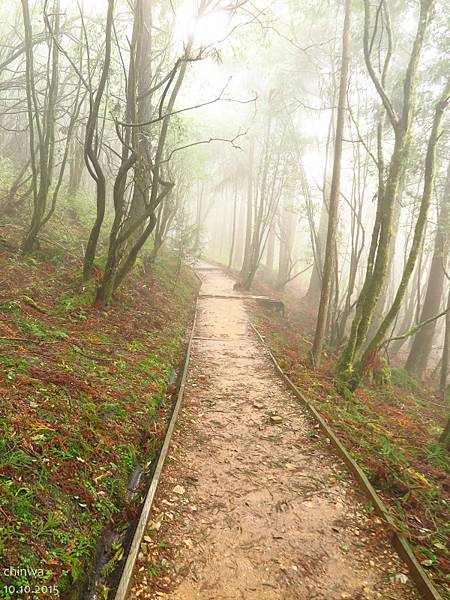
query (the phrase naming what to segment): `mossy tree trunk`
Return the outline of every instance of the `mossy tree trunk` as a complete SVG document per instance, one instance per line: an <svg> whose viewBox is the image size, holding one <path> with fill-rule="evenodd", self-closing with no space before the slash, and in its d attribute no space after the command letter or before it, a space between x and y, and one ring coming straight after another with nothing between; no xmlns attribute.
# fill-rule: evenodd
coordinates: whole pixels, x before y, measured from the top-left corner
<svg viewBox="0 0 450 600"><path fill-rule="evenodd" d="M417 70L434 0L422 0L417 30L405 75L403 86L403 105L400 115L397 114L385 88L386 76L392 52L392 30L387 6L384 2L381 11L388 37L388 48L381 75L377 74L372 62L372 40L376 32L371 32L369 0L364 0L365 17L364 22L364 53L367 69L380 97L395 134L395 142L385 182L381 176L379 180L377 210L363 287L357 302L355 316L353 320L349 340L339 359L337 368L341 378L350 388L357 387L361 378L361 365L366 363L367 351L364 360L359 362L359 367L355 368L366 343L367 337L373 314L383 288L383 284L388 272L389 253L395 204L398 194L399 184L405 170L411 143L411 133L416 103L416 82ZM381 26L378 17L374 28Z"/></svg>
<svg viewBox="0 0 450 600"><path fill-rule="evenodd" d="M447 450L450 450L450 416L447 421L447 423L440 437L439 442L445 446Z"/></svg>
<svg viewBox="0 0 450 600"><path fill-rule="evenodd" d="M354 383L358 384L366 367L384 340L387 332L399 312L403 300L420 251L427 222L429 209L433 193L436 167L436 155L438 143L441 135L443 117L450 98L450 79L449 77L442 95L436 107L426 155L424 179L424 187L421 200L420 208L415 227L413 240L396 295L390 308L375 334L369 343L356 367Z"/></svg>

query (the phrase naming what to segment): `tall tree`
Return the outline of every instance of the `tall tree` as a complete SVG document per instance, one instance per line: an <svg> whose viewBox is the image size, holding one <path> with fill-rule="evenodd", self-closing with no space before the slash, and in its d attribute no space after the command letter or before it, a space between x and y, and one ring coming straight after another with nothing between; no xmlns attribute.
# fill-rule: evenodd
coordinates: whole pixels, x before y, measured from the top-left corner
<svg viewBox="0 0 450 600"><path fill-rule="evenodd" d="M347 96L348 77L350 58L350 32L351 10L351 0L345 0L344 19L342 42L342 53L340 74L339 93L334 150L334 159L328 211L328 221L327 238L322 275L320 301L312 352L312 359L315 365L319 364L321 358L325 337L325 330L329 315L333 273L333 269L336 264L336 237L338 222L338 210L340 190L342 152Z"/></svg>
<svg viewBox="0 0 450 600"><path fill-rule="evenodd" d="M38 234L47 220L46 214L49 194L54 167L55 145L55 124L59 82L59 52L55 38L59 37L60 25L60 11L59 0L54 0L53 11L53 36L48 41L48 50L49 56L46 81L45 103L42 107L39 98L39 91L36 85L33 32L28 0L22 0L22 12L25 36L26 72L26 89L32 176L33 208L31 222L24 239L22 249L25 254L31 253L35 246Z"/></svg>
<svg viewBox="0 0 450 600"><path fill-rule="evenodd" d="M87 170L96 184L96 217L90 233L85 252L83 268L83 279L88 280L91 276L101 229L104 220L106 207L106 177L99 158L101 148L98 128L100 111L102 101L109 75L111 60L112 37L114 14L114 0L108 0L108 4L105 28L105 47L100 76L96 89L94 89L89 74L89 112L85 131L84 154ZM86 42L87 38L85 27L84 29Z"/></svg>
<svg viewBox="0 0 450 600"><path fill-rule="evenodd" d="M134 24L126 92L126 119L122 122L116 121L116 131L122 147L121 161L114 183L114 220L110 230L107 259L102 279L97 291L96 302L102 304L109 304L115 291L132 269L139 253L157 224L157 209L170 193L175 183L165 179L165 165L171 159L165 156L175 104L186 74L188 64L195 59L192 55L197 27L200 19L206 16L211 5L211 0L201 0L193 27L189 31L188 38L182 55L165 77L159 72L160 78L153 91L160 90L159 99L151 97L156 106L156 115L149 121L139 121L137 108L138 86L139 76L143 71L138 68L142 63L142 55L148 51L148 45L145 41L144 29L152 20L145 16L145 11L152 9L152 5L144 0L136 0L134 7ZM127 184L130 173L131 189L145 185L139 192L144 210L131 214L127 197ZM146 128L153 125L158 126L158 130L150 145L141 138L146 135ZM204 53L201 48L195 58L200 61ZM150 103L150 94L144 94L146 101ZM150 177L141 170L151 172ZM147 196L146 189L150 184L150 189Z"/></svg>
<svg viewBox="0 0 450 600"><path fill-rule="evenodd" d="M364 54L367 70L380 97L394 132L394 146L385 182L381 182L378 189L377 210L367 262L367 268L364 283L356 304L356 309L348 342L339 359L338 372L351 388L359 383L361 376L360 369L355 373L355 364L364 348L373 313L381 293L384 281L387 275L394 209L400 181L404 172L411 145L411 133L416 104L417 69L431 15L434 0L421 0L418 24L403 83L403 92L401 112L397 114L395 107L383 84L383 75L389 63L392 45L390 19L387 3L380 4L382 21L378 12L375 21L374 30L371 32L371 6L369 0L364 0ZM380 77L373 64L373 43L377 30L383 24L388 33L388 45Z"/></svg>
<svg viewBox="0 0 450 600"><path fill-rule="evenodd" d="M292 277L293 260L292 255L293 246L297 221L295 213L292 206L293 202L289 188L284 194L282 199L280 219L280 242L278 266L277 281L276 288L282 290L287 283Z"/></svg>
<svg viewBox="0 0 450 600"><path fill-rule="evenodd" d="M248 274L251 251L251 247L253 223L253 193L254 183L253 178L255 142L253 136L252 136L250 140L249 159L247 180L246 201L245 239L243 259L240 274L241 279L244 279Z"/></svg>
<svg viewBox="0 0 450 600"><path fill-rule="evenodd" d="M433 256L429 273L426 294L419 321L424 322L438 314L440 310L444 289L446 262L447 264L450 221L450 163L449 161L445 186L441 198L434 244ZM421 328L415 336L405 367L410 374L420 379L425 374L432 346L437 321L433 321Z"/></svg>
<svg viewBox="0 0 450 600"><path fill-rule="evenodd" d="M237 211L238 197L238 189L237 182L235 179L234 184L234 195L233 199L232 222L232 227L231 236L230 251L228 261L228 268L232 267L234 255L236 238Z"/></svg>
<svg viewBox="0 0 450 600"><path fill-rule="evenodd" d="M443 116L450 101L450 76L446 83L441 97L437 103L434 115L432 127L427 146L424 177L424 185L419 212L415 226L413 240L396 294L390 308L372 339L371 339L355 369L353 380L353 386L358 384L367 365L378 350L386 335L389 328L393 323L400 309L402 303L421 248L428 217L428 213L433 193L436 167L436 152L441 133Z"/></svg>

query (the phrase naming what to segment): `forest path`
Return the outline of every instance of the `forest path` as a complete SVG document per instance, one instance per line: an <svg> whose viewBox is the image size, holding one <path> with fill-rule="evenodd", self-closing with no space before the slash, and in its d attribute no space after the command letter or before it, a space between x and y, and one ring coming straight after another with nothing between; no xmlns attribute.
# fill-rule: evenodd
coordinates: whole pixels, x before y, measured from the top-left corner
<svg viewBox="0 0 450 600"><path fill-rule="evenodd" d="M183 405L138 561L131 598L165 598L173 600L273 600L278 599L325 600L380 598L384 600L419 598L409 584L393 582L391 577L406 571L384 538L379 518L366 516L363 504L343 466L319 437L297 400L276 375L273 365L251 330L244 299L199 298L197 323ZM236 296L232 290L233 281L220 270L198 269L203 282L201 293Z"/></svg>

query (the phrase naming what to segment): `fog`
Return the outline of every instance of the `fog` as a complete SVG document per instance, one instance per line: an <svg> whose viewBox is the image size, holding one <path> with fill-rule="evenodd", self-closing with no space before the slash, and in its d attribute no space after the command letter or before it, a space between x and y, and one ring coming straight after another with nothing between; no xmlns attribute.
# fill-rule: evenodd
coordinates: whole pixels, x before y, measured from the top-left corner
<svg viewBox="0 0 450 600"><path fill-rule="evenodd" d="M31 3L30 36L44 36L29 56L13 50L22 41L20 3L9 5L3 23L2 116L4 166L11 174L22 166L27 140L27 115L25 85L36 88L28 97L28 110L43 109L42 122L36 119L34 138L49 118L56 119L55 140L49 155L61 169L58 186L63 190L71 169L74 177L73 151L86 152L84 129L91 114L99 165L106 175L105 208L110 213L125 135L137 132L126 127L133 101L129 84L130 50L136 54L135 90L136 124L144 117L156 130L145 133L150 154L156 152L162 123L167 126L158 167L173 187L165 203L174 195L184 217L178 227L190 229L196 245L190 251L232 267L245 278L244 257L256 253L246 286L250 286L256 273L280 291L288 284L299 298L307 293L319 301L322 264L327 252L327 209L336 161L336 119L340 110L344 111L339 166L334 257L334 311L329 321L346 321L340 341L348 334L351 313L365 280L377 208L382 211L380 194L389 181L389 170L398 152L393 115L413 115L406 132L408 158L392 183L397 189L394 209L389 217L389 265L379 291L381 307L371 317L372 329L395 296L411 246L424 183L431 173L433 189L426 215L428 225L420 242L420 252L406 283L408 291L389 327L390 334L399 333L402 321L409 322L407 294L417 296L415 312L419 313L429 270L437 218L445 184L448 131L446 116L431 172L425 173L427 144L447 62L444 36L448 8L438 1L427 33L417 33L419 4L393 5L378 12L358 4L352 10L348 44L349 64L345 96L338 106L341 76L343 9L342 3L286 2L227 3L219 1L156 3L147 16L142 5L143 47L133 27L133 9L127 2L116 2L111 37L110 63L105 70L106 86L98 93L105 50L106 2L80 4L69 0L53 4ZM80 161L78 190L92 195L98 188L91 158L86 171ZM128 170L121 209L125 222L138 188ZM45 72L51 87L53 49L57 67L55 106L48 110L50 87L45 88ZM442 346L443 326L439 321L434 344ZM97 93L99 126L91 113ZM164 235L169 240L180 233L168 227ZM151 169L148 176L146 195L151 192ZM153 86L154 92L146 96L145 86ZM155 194L154 206L164 211ZM414 39L419 51L413 61ZM164 118L163 112L170 105L170 117ZM402 87L407 76L410 93ZM68 130L72 140L63 140Z"/></svg>
<svg viewBox="0 0 450 600"><path fill-rule="evenodd" d="M448 597L448 495L450 319L450 2L443 0L0 0L0 463L0 598L160 598L271 598L419 598L415 585L429 598ZM361 502L358 485L364 490L373 507ZM389 544L402 548L402 563Z"/></svg>

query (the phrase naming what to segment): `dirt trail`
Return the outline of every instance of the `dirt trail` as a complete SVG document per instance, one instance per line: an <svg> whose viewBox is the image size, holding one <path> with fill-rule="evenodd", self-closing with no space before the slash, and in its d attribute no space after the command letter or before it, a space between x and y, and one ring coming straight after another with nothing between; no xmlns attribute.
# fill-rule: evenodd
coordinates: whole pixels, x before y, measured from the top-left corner
<svg viewBox="0 0 450 600"><path fill-rule="evenodd" d="M251 331L244 299L203 298L199 300L198 320L183 408L139 559L131 598L167 598L173 600L267 600L408 599L419 597L405 576L405 570L385 540L382 523L377 518L368 516L363 503L339 460L330 452L325 440L321 439L295 398L279 380L269 359ZM218 270L200 270L203 294L233 294L231 279Z"/></svg>

